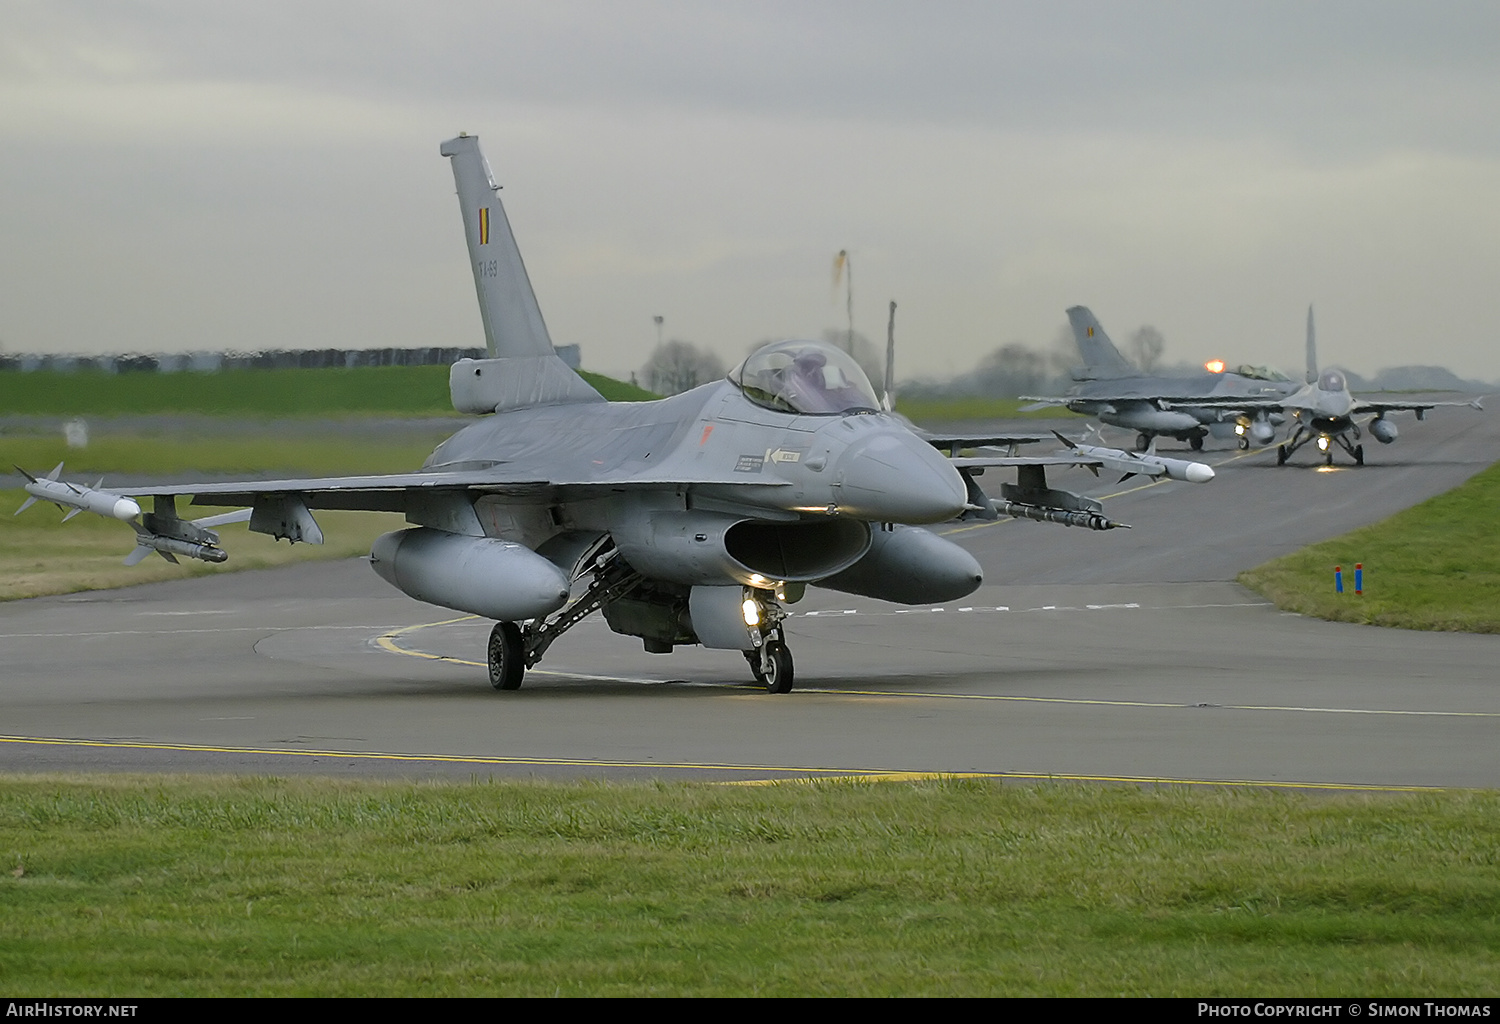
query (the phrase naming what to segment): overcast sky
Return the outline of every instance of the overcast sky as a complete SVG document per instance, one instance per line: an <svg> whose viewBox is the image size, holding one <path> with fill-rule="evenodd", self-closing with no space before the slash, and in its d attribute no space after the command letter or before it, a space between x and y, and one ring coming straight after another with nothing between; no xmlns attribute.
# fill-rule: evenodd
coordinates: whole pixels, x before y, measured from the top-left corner
<svg viewBox="0 0 1500 1024"><path fill-rule="evenodd" d="M1362 372L1405 363L1442 364L1465 376L1500 379L1500 349L1487 316L1500 272L1500 4L1347 2L683 2L172 2L0 0L0 349L15 352L482 345L482 334L443 140L463 129L482 138L555 343L582 345L585 367L623 374L643 363L657 328L737 360L754 342L844 326L844 301L831 287L834 253L852 254L855 328L883 342L887 301L898 301L899 375L954 374L1010 340L1049 345L1071 304L1088 304L1119 342L1144 323L1164 332L1169 360L1230 359L1300 371L1306 305L1316 303L1320 356Z"/></svg>

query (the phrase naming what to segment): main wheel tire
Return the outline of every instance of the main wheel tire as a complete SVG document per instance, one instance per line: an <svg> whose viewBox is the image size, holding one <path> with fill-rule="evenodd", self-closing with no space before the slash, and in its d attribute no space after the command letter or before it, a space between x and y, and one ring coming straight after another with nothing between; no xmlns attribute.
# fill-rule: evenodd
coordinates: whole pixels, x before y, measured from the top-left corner
<svg viewBox="0 0 1500 1024"><path fill-rule="evenodd" d="M768 642L765 649L765 669L763 678L768 693L782 694L790 692L793 686L794 669L791 653L783 642L774 640Z"/></svg>
<svg viewBox="0 0 1500 1024"><path fill-rule="evenodd" d="M1150 448L1151 439L1145 432L1138 433L1135 443L1135 447L1137 451L1144 452Z"/></svg>
<svg viewBox="0 0 1500 1024"><path fill-rule="evenodd" d="M514 622L498 622L492 630L488 645L488 665L491 685L498 690L515 690L521 686L525 670L524 649L519 628Z"/></svg>
<svg viewBox="0 0 1500 1024"><path fill-rule="evenodd" d="M1283 465L1287 460L1287 450L1285 444L1282 445L1278 445L1277 454L1277 465Z"/></svg>
<svg viewBox="0 0 1500 1024"><path fill-rule="evenodd" d="M1354 449L1354 456L1356 465L1363 466L1364 464L1364 452L1362 444L1360 445L1356 445Z"/></svg>
<svg viewBox="0 0 1500 1024"><path fill-rule="evenodd" d="M1189 442L1190 448L1194 451L1202 451L1204 444L1204 438L1200 435L1194 435Z"/></svg>

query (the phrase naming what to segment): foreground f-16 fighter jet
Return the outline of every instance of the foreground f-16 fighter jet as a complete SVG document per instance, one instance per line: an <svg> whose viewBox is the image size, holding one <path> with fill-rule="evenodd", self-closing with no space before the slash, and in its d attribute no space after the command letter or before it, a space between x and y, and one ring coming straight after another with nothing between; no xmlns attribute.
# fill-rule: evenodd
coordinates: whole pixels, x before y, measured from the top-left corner
<svg viewBox="0 0 1500 1024"><path fill-rule="evenodd" d="M1073 374L1077 382L1065 396L1021 396L1032 404L1027 410L1053 405L1096 418L1104 424L1137 431L1136 450L1148 451L1156 437L1163 435L1188 442L1195 451L1201 449L1208 433L1220 437L1238 437L1240 448L1269 444L1283 418L1272 414L1240 414L1212 404L1192 405L1189 400L1195 396L1217 399L1229 397L1280 397L1296 390L1297 383L1263 367L1242 366L1230 371L1218 360L1215 369L1194 377L1167 377L1140 372L1119 352L1089 308L1077 305L1066 310L1084 366Z"/></svg>
<svg viewBox="0 0 1500 1024"><path fill-rule="evenodd" d="M227 557L212 526L248 517L249 529L292 541L322 542L315 509L401 511L413 528L383 535L369 555L375 573L415 599L496 620L488 644L489 679L496 689L512 690L559 636L597 609L615 632L640 638L650 653L690 644L743 652L755 677L773 694L791 690L794 670L782 623L808 584L910 605L948 601L973 592L983 580L980 565L965 550L921 527L960 518L1010 516L1103 530L1115 527L1096 500L1048 487L1047 466L1080 466L1198 482L1213 476L1207 465L1071 444L1052 456L1017 457L1016 446L1042 437L927 437L887 410L852 357L818 341L785 341L762 347L722 380L658 402L609 403L556 356L478 138L461 134L440 147L452 162L490 358L461 360L450 368L450 390L456 409L481 417L440 445L417 472L394 475L143 487L113 493L63 482L57 471L24 485L32 498L126 520L136 529L136 561L150 550L218 562ZM1020 478L994 502L978 487L974 476L990 467L1016 467ZM176 498L186 493L196 505L250 508L192 522L178 517ZM150 497L151 513L134 500Z"/></svg>
<svg viewBox="0 0 1500 1024"><path fill-rule="evenodd" d="M1383 445L1393 443L1398 435L1397 426L1387 417L1391 412L1412 411L1420 421L1428 410L1442 406L1461 406L1483 411L1480 398L1464 402L1424 402L1373 400L1354 397L1350 392L1344 374L1337 369L1317 370L1313 308L1309 306L1307 321L1307 361L1306 384L1292 393L1279 398L1227 398L1208 400L1220 408L1231 408L1237 416L1285 415L1292 417L1294 425L1286 443L1278 445L1277 464L1282 466L1303 445L1315 441L1328 466L1333 464L1333 444L1344 449L1356 465L1364 465L1364 451L1356 415L1373 414L1366 426L1372 436Z"/></svg>

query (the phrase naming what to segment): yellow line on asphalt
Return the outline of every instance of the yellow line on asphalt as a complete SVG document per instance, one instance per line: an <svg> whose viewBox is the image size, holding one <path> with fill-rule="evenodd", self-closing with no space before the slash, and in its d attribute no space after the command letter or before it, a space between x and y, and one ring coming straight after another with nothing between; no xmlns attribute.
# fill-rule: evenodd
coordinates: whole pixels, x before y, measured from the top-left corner
<svg viewBox="0 0 1500 1024"><path fill-rule="evenodd" d="M445 661L468 665L475 665L479 663L409 649L399 646L396 642L397 638L423 629L477 619L477 615L465 615L454 618L440 621L416 624L391 631L380 636L376 640L377 645L383 649L393 653L432 660Z"/></svg>
<svg viewBox="0 0 1500 1024"><path fill-rule="evenodd" d="M1201 710L1228 710L1378 715L1430 717L1500 718L1500 712L1369 709L1304 706L1263 706L1208 703L1161 702L991 694L951 693L911 691L870 691L850 689L817 687L803 689L798 692L881 697L995 701L1075 705Z"/></svg>
<svg viewBox="0 0 1500 1024"><path fill-rule="evenodd" d="M588 758L558 758L458 755L322 749L288 749L157 742L136 742L2 735L0 743L31 745L204 753L302 757L321 757L354 760L380 760L514 766L570 766L616 768L643 768L683 770L839 774L860 774L864 770L857 769L722 763L682 763L651 761L622 761ZM872 768L871 773L879 774L882 770Z"/></svg>
<svg viewBox="0 0 1500 1024"><path fill-rule="evenodd" d="M837 781L905 782L962 779L986 779L1037 782L1079 782L1154 785L1257 788L1370 792L1442 792L1449 787L1243 780L1205 780L1186 778L1069 774L1009 771L1001 772L917 772L896 770L716 763L622 761L582 758L535 758L348 751L317 749L295 750L189 744L133 742L0 735L0 743L118 749L306 757L486 765L560 767L637 768L660 770L771 772L799 778L735 781L725 785L774 785L788 782Z"/></svg>

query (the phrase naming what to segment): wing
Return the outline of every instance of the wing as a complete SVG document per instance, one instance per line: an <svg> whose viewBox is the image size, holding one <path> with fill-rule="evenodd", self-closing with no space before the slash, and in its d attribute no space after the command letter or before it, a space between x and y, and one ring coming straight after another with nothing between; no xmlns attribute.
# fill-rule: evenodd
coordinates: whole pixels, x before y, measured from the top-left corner
<svg viewBox="0 0 1500 1024"><path fill-rule="evenodd" d="M1355 405L1352 411L1355 414L1374 413L1380 415L1396 411L1414 411L1418 419L1422 419L1426 411L1438 407L1465 407L1483 411L1482 401L1485 396L1464 402L1378 402L1356 399Z"/></svg>
<svg viewBox="0 0 1500 1024"><path fill-rule="evenodd" d="M548 479L501 464L472 469L365 476L171 484L121 489L121 495L155 498L154 510L131 524L137 532L138 550L131 555L137 562L147 549L219 563L226 558L211 526L248 519L250 530L293 542L323 543L323 535L311 512L316 509L400 512L412 523L473 536L485 535L474 506L475 499L491 494L532 502L566 501L609 494L623 489L670 490L709 486L717 488L770 488L791 486L786 480L703 477L688 480L650 473L604 475L581 479ZM203 506L252 506L240 512L191 521L178 518L175 501L179 495L192 495L191 504Z"/></svg>
<svg viewBox="0 0 1500 1024"><path fill-rule="evenodd" d="M309 509L327 509L406 512L413 499L437 493L460 493L475 497L487 494L544 499L550 496L582 498L624 489L673 489L692 486L760 487L791 486L785 481L766 479L724 478L696 477L689 479L643 474L600 475L578 480L541 477L533 473L511 471L502 465L475 470L414 472L405 474L223 482L180 483L124 488L118 492L133 497L171 497L193 495L191 504L203 506L253 505L281 495L299 495Z"/></svg>

